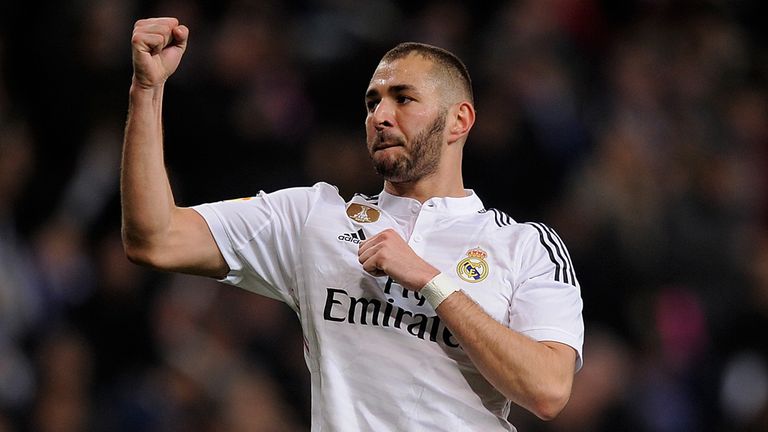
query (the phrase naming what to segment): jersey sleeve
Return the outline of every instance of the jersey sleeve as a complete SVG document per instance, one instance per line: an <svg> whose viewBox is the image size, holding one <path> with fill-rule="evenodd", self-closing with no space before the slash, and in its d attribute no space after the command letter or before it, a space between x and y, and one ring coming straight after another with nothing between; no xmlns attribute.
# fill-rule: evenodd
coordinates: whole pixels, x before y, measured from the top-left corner
<svg viewBox="0 0 768 432"><path fill-rule="evenodd" d="M543 224L529 222L527 231L520 246L519 276L510 307L511 327L537 341L556 341L573 347L577 353L577 370L581 367L584 332L584 326L582 314L583 303L581 298L580 289L569 254L563 242L553 229Z"/></svg>
<svg viewBox="0 0 768 432"><path fill-rule="evenodd" d="M290 188L271 193L261 192L254 197L204 204L192 207L196 211L201 214L206 221L220 250L230 269L223 282L287 303L296 311L298 307L296 289L299 243L305 223L318 193L317 186L310 188Z"/></svg>

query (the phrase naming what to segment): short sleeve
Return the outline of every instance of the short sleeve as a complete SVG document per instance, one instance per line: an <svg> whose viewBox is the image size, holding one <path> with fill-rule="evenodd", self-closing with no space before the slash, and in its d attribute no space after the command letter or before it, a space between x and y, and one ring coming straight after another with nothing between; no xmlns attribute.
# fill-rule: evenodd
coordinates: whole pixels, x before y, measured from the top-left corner
<svg viewBox="0 0 768 432"><path fill-rule="evenodd" d="M565 245L553 229L543 224L529 223L530 228L523 239L520 247L519 276L510 307L511 327L537 341L554 341L566 344L574 348L577 353L577 370L581 367L584 332L584 326L582 314L583 305L580 289L570 257Z"/></svg>
<svg viewBox="0 0 768 432"><path fill-rule="evenodd" d="M284 302L297 311L298 305L296 294L296 269L298 265L299 240L317 194L317 186L310 188L291 188L269 193L260 192L257 196L200 205L193 207L206 221L220 250L230 269L229 274L221 281Z"/></svg>

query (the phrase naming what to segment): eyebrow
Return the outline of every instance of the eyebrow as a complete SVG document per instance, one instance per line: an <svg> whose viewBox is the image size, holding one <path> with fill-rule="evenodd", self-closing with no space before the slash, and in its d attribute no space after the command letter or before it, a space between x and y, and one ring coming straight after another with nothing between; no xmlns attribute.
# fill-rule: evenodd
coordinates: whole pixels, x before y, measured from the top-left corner
<svg viewBox="0 0 768 432"><path fill-rule="evenodd" d="M397 94L401 93L405 91L417 91L416 87L412 85L408 84L398 84L389 87L387 92L391 94ZM379 91L371 87L366 93L365 98L368 99L374 98L380 95Z"/></svg>

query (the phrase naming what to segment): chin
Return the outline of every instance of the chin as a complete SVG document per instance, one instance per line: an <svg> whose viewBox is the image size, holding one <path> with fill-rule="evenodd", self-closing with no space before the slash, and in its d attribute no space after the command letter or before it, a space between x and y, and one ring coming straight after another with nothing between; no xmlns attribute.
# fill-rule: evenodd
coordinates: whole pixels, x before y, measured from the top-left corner
<svg viewBox="0 0 768 432"><path fill-rule="evenodd" d="M403 155L398 155L393 152L376 151L371 157L373 162L375 166L379 167L387 168L387 170L395 169L399 165L405 163Z"/></svg>
<svg viewBox="0 0 768 432"><path fill-rule="evenodd" d="M402 178L402 165L401 161L387 160L389 161L378 161L374 160L374 167L377 173L386 180L392 182L400 182Z"/></svg>

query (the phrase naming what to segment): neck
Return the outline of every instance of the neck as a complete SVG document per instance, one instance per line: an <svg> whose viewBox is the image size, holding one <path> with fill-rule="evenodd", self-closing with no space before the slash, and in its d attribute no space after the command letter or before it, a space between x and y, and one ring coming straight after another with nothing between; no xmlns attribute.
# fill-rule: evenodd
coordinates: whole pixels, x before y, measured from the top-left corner
<svg viewBox="0 0 768 432"><path fill-rule="evenodd" d="M459 161L459 167L447 167L441 166L435 173L415 181L409 182L394 182L387 180L385 181L384 190L392 195L411 198L415 199L422 203L433 197L465 197L466 195Z"/></svg>

